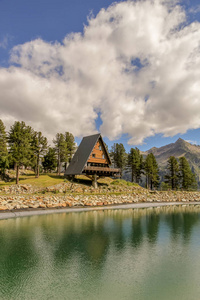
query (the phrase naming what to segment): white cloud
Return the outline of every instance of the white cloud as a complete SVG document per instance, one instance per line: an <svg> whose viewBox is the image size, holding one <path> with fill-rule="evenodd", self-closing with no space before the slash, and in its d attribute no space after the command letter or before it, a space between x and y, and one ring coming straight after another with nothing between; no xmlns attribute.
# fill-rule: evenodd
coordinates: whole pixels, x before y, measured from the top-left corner
<svg viewBox="0 0 200 300"><path fill-rule="evenodd" d="M0 41L0 48L6 49L8 44L8 36L3 36L5 37L1 40Z"/></svg>
<svg viewBox="0 0 200 300"><path fill-rule="evenodd" d="M198 145L197 141L193 140L186 140L186 142L187 142L194 145Z"/></svg>
<svg viewBox="0 0 200 300"><path fill-rule="evenodd" d="M102 121L101 132L112 140L124 134L130 135L129 144L141 144L144 139L157 133L161 133L165 136L171 136L200 126L200 23L196 22L192 24L186 25L186 14L182 7L169 1L156 0L135 2L130 1L114 4L106 10L102 9L96 17L91 17L84 29L84 33L67 35L62 44L58 43L48 43L39 39L14 47L11 54L11 62L20 66L12 66L7 69L0 69L1 108L0 115L7 125L11 125L14 120L23 120L38 130L42 131L51 139L57 132L70 131L77 136L86 135L96 132L95 121L100 111Z"/></svg>
<svg viewBox="0 0 200 300"><path fill-rule="evenodd" d="M190 8L189 12L193 14L196 14L200 12L200 5L196 5L198 6L194 6Z"/></svg>

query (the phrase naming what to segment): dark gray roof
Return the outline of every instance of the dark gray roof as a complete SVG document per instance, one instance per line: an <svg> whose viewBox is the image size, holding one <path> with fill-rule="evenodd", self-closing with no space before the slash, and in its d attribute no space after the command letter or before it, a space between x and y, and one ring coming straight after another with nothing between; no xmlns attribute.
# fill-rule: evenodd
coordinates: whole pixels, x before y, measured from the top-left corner
<svg viewBox="0 0 200 300"><path fill-rule="evenodd" d="M103 140L100 133L93 135L84 137L81 142L67 169L65 173L65 175L77 175L81 174L94 147L99 139L100 138L104 144ZM105 145L104 146L110 163L111 165L111 161Z"/></svg>

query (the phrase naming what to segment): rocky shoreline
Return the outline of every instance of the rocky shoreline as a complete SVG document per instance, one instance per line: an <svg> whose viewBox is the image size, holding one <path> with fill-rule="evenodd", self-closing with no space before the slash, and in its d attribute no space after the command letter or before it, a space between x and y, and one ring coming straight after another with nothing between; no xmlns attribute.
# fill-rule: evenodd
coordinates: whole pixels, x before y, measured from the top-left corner
<svg viewBox="0 0 200 300"><path fill-rule="evenodd" d="M44 190L33 190L32 187L25 185L12 186L1 189L0 196L0 212L8 211L38 209L46 209L74 207L92 207L107 206L125 204L141 203L184 202L200 202L200 192L170 191L149 191L138 186L134 186L124 189L122 187L104 188L100 188L96 190L76 184L72 186L69 182L52 187L49 187Z"/></svg>

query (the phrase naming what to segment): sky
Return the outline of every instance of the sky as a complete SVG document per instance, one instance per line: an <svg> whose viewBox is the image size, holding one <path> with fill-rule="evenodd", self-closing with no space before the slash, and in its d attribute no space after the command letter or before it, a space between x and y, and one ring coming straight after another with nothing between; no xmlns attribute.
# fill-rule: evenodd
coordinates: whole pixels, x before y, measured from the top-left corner
<svg viewBox="0 0 200 300"><path fill-rule="evenodd" d="M42 132L51 142L57 132L72 132L79 144L82 136L101 132L109 148L115 143L123 143L127 151L136 146L141 150L147 150L154 146L158 147L174 142L180 137L194 144L200 144L200 5L198 0L175 1L171 0L121 1L67 0L0 0L0 117L8 130L15 121L24 121L36 130Z"/></svg>

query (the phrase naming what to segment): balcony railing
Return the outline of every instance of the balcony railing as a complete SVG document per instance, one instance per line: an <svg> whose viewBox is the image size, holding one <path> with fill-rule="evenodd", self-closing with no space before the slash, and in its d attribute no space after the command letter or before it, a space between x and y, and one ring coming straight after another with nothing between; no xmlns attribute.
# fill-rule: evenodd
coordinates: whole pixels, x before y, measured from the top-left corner
<svg viewBox="0 0 200 300"><path fill-rule="evenodd" d="M102 172L117 173L121 173L121 169L117 168L102 167L92 166L88 166L84 168L84 171L91 171L95 172L93 171L99 172L97 171Z"/></svg>

